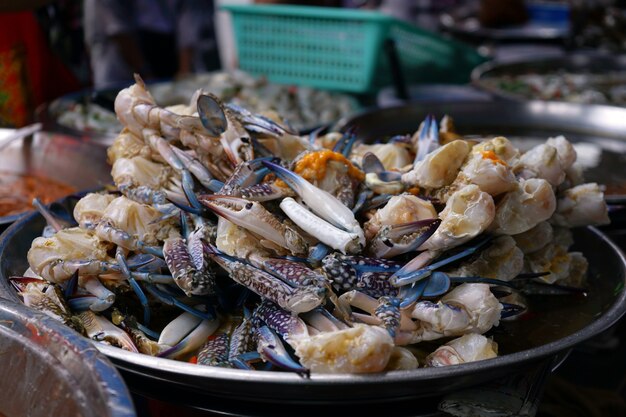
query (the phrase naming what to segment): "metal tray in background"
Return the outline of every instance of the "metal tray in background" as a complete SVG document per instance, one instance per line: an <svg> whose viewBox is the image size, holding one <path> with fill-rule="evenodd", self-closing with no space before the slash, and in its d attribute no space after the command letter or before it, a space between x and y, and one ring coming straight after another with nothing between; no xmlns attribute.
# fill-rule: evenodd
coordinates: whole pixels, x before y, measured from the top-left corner
<svg viewBox="0 0 626 417"><path fill-rule="evenodd" d="M34 136L14 141L2 149L0 153L0 170L18 174L32 174L51 179L70 186L78 191L82 190L98 188L111 182L110 167L106 161L106 147L94 142L62 134L46 132L38 132ZM0 216L0 227L16 220L21 214L6 216Z"/></svg>
<svg viewBox="0 0 626 417"><path fill-rule="evenodd" d="M521 59L498 60L481 64L472 71L471 78L472 84L478 88L488 92L497 97L515 101L528 101L525 96L500 89L490 85L486 81L495 77L524 75L529 74L555 74L561 71L569 73L582 74L598 74L619 73L623 74L623 84L626 85L626 55L612 55L601 53L584 52L552 57L527 58Z"/></svg>
<svg viewBox="0 0 626 417"><path fill-rule="evenodd" d="M504 136L515 141L516 147L529 148L554 136L563 135L576 145L580 161L595 162L594 166L585 170L585 179L589 182L595 182L617 188L626 186L626 109L612 106L588 105L560 102L539 101L511 102L498 101L490 102L481 101L456 103L425 102L363 112L338 124L344 129L354 125L359 136L366 141L380 140L398 134L413 133L428 114L432 114L438 119L447 114L453 118L458 132L464 135L476 135L482 137ZM609 203L622 204L626 202L626 193L607 193L606 198Z"/></svg>

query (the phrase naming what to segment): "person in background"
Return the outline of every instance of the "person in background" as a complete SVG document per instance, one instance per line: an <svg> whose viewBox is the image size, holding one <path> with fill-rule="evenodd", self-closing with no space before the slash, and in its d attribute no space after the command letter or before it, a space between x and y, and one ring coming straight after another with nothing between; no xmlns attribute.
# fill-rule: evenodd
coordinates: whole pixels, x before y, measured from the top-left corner
<svg viewBox="0 0 626 417"><path fill-rule="evenodd" d="M208 10L213 10L212 1L204 0L84 0L84 19L85 41L90 53L94 84L95 89L104 89L132 82L134 73L138 73L146 79L182 77L196 70L195 60L197 48L207 34L203 29Z"/></svg>

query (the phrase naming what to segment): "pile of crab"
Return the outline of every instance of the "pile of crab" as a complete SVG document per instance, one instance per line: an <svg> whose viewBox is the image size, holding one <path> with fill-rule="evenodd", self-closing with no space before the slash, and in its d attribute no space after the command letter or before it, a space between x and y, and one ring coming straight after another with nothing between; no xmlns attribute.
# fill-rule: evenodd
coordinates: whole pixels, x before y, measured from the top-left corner
<svg viewBox="0 0 626 417"><path fill-rule="evenodd" d="M137 83L119 93L114 108L124 128L108 151L115 189L85 195L75 206L70 222L37 205L50 224L28 250L29 271L11 280L27 305L47 312L92 339L135 352L222 367L289 370L294 372L361 373L463 363L497 356L497 342L483 335L502 321L525 314L525 293L542 286L567 292L584 288L587 263L581 253L568 251L573 242L570 228L609 221L602 190L597 184L582 184L573 146L563 137L552 138L522 154L504 137L468 141L455 133L450 119L427 118L413 136L396 136L381 144L360 144L353 131L297 135L275 114L257 115L198 91L188 107L159 108L137 76ZM419 356L420 342L440 340L439 347Z"/></svg>

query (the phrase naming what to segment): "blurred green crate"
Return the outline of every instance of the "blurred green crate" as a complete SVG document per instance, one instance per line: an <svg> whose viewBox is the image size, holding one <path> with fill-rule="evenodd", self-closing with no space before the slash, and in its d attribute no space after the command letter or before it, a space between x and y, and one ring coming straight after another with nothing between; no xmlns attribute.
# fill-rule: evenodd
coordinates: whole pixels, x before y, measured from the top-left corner
<svg viewBox="0 0 626 417"><path fill-rule="evenodd" d="M232 15L240 68L256 75L265 75L273 82L287 84L306 85L319 88L360 93L374 92L392 82L387 58L383 51L384 42L389 38L394 40L405 79L409 83L437 82L442 83L468 83L471 70L486 60L470 47L400 21L383 14L369 11L303 6L251 5L223 5L223 9L230 11Z"/></svg>

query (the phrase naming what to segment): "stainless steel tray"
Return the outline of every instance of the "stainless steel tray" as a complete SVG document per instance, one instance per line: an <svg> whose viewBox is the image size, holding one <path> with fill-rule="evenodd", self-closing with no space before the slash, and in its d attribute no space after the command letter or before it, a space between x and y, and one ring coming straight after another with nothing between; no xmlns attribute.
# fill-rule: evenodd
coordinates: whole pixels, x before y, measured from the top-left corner
<svg viewBox="0 0 626 417"><path fill-rule="evenodd" d="M294 410L320 410L331 405L335 412L358 406L387 404L407 410L428 402L424 398L431 398L476 385L535 367L546 360L566 352L574 346L602 332L618 320L626 310L626 293L623 289L626 278L626 260L612 242L596 229L587 228L576 231L576 250L582 251L590 261L589 285L593 290L583 302L557 303L553 310L548 310L549 318L543 325L529 321L503 323L499 328L504 334L517 335L514 339L521 345L508 347L508 353L494 359L441 368L431 368L367 375L312 375L309 380L290 373L256 372L200 366L132 353L97 343L97 347L117 366L132 391L171 402L177 402L230 415L293 415ZM6 281L9 276L22 273L26 268L26 254L33 238L39 235L45 223L39 214L33 213L21 218L5 231L0 240L0 296L15 301L19 300ZM573 313L581 319L572 320ZM560 327L561 337L555 330Z"/></svg>
<svg viewBox="0 0 626 417"><path fill-rule="evenodd" d="M34 174L52 179L80 190L99 188L111 182L110 167L106 161L106 147L92 141L61 134L46 132L38 132L32 137L14 141L0 151L0 170L18 174ZM11 223L18 218L20 214L8 216L0 216L0 225Z"/></svg>
<svg viewBox="0 0 626 417"><path fill-rule="evenodd" d="M529 74L554 74L560 71L578 74L603 74L614 73L623 75L622 81L626 84L626 55L613 55L602 53L585 52L553 57L514 59L488 62L480 65L473 70L471 76L471 81L474 86L490 93L497 97L517 101L524 101L528 99L524 96L500 89L489 84L487 81L495 77L524 75Z"/></svg>

